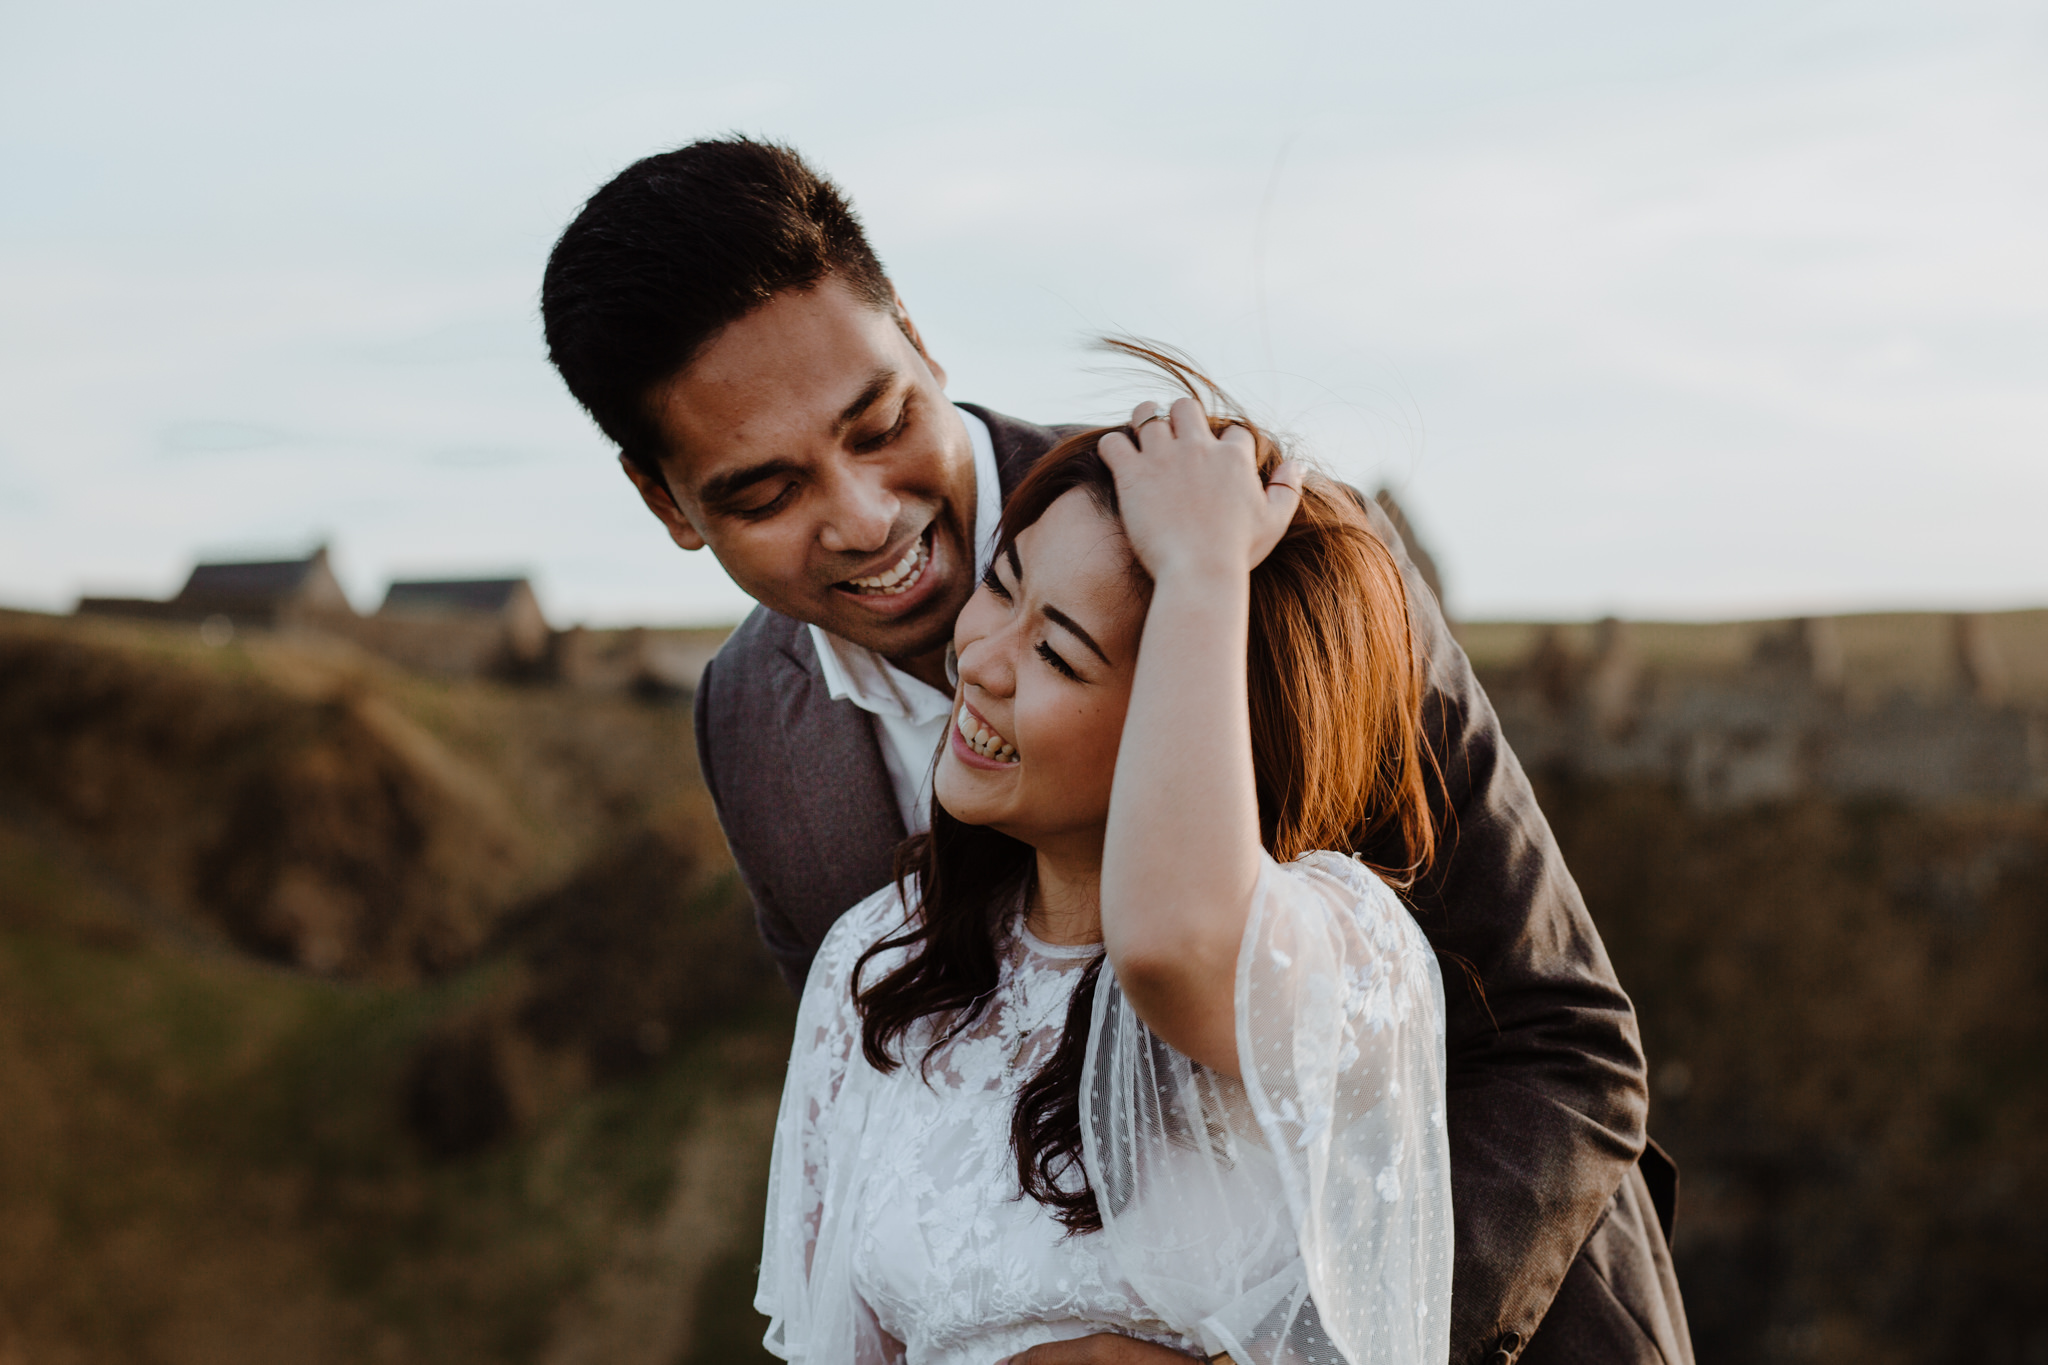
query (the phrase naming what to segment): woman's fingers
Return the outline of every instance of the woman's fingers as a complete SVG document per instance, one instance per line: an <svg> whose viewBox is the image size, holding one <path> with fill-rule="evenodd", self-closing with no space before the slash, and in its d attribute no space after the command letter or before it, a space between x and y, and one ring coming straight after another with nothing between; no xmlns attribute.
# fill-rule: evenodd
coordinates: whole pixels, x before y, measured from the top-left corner
<svg viewBox="0 0 2048 1365"><path fill-rule="evenodd" d="M1289 458L1276 466L1267 482L1266 491L1269 510L1283 522L1291 520L1299 503L1305 474L1304 467Z"/></svg>
<svg viewBox="0 0 2048 1365"><path fill-rule="evenodd" d="M1134 407L1130 421L1131 430L1137 434L1139 446L1143 445L1149 428L1168 438L1174 431L1171 410L1154 400L1145 400Z"/></svg>
<svg viewBox="0 0 2048 1365"><path fill-rule="evenodd" d="M1139 448L1152 449L1162 443L1208 433L1207 411L1193 397L1182 397L1167 408L1154 400L1143 401L1134 407L1130 421Z"/></svg>
<svg viewBox="0 0 2048 1365"><path fill-rule="evenodd" d="M1236 450L1251 464L1256 467L1257 451L1256 441L1250 429L1242 425L1234 423L1229 426L1216 438L1219 444Z"/></svg>
<svg viewBox="0 0 2048 1365"><path fill-rule="evenodd" d="M1135 406L1132 412L1129 432L1113 431L1104 436L1098 447L1106 458L1136 450L1159 454L1175 444L1194 451L1220 444L1241 453L1248 461L1256 461L1256 443L1249 428L1233 423L1212 436L1207 412L1194 398L1181 398L1168 409L1150 399Z"/></svg>
<svg viewBox="0 0 2048 1365"><path fill-rule="evenodd" d="M1286 460L1276 467L1267 483L1262 538L1254 547L1254 564L1261 563L1285 535L1299 507L1305 470L1293 460Z"/></svg>
<svg viewBox="0 0 2048 1365"><path fill-rule="evenodd" d="M1274 490L1258 477L1258 440L1248 427L1232 423L1215 432L1202 404L1188 396L1164 412L1149 400L1134 407L1132 429L1107 433L1097 447L1116 480L1125 531L1138 562L1156 577L1163 572L1245 572L1263 560L1282 536L1299 500L1300 468L1289 464Z"/></svg>

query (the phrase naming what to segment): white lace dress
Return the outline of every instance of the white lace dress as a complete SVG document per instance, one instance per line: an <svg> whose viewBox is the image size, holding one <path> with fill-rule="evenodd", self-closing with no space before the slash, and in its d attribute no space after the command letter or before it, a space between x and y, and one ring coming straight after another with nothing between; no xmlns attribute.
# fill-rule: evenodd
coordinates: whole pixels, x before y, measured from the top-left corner
<svg viewBox="0 0 2048 1365"><path fill-rule="evenodd" d="M1442 986L1433 953L1394 894L1357 861L1320 852L1262 869L1237 966L1235 1009L1242 1082L1204 1070L1163 1044L1135 1015L1105 968L1096 993L1081 1100L1085 1168L1105 1221L1101 1233L1069 1235L1040 1203L1020 1196L1008 1138L1016 1094L1057 1043L1075 983L1099 949L1048 946L1014 920L993 1002L974 1027L917 1067L928 1033L913 1031L903 1065L885 1076L865 1062L851 991L852 966L865 948L903 926L904 908L893 886L848 911L824 940L806 985L777 1127L756 1308L771 1320L768 1349L802 1365L987 1365L1037 1343L1115 1330L1204 1356L1226 1351L1242 1365L1433 1365L1447 1358L1452 1227L1445 1129ZM868 964L870 983L902 959L895 951Z"/></svg>

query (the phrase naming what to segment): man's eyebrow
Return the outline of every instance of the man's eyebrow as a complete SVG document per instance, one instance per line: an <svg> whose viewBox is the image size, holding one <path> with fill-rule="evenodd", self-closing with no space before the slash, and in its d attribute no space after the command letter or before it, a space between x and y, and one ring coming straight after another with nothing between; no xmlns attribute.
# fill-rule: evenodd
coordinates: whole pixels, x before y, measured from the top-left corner
<svg viewBox="0 0 2048 1365"><path fill-rule="evenodd" d="M1023 573L1019 556L1014 541L1005 548L1006 559L1012 569L1013 577L1021 586L1023 579Z"/></svg>
<svg viewBox="0 0 2048 1365"><path fill-rule="evenodd" d="M885 365L875 371L864 388L840 414L835 425L835 432L842 432L856 421L887 393L898 377L897 371Z"/></svg>
<svg viewBox="0 0 2048 1365"><path fill-rule="evenodd" d="M1114 666L1105 652L1083 628L1070 617L1058 608L1050 605L1043 605L1040 610L1046 617L1063 628L1074 636L1100 659L1105 665Z"/></svg>
<svg viewBox="0 0 2048 1365"><path fill-rule="evenodd" d="M698 492L698 500L704 505L715 506L726 502L746 488L763 480L798 471L797 463L784 459L772 459L757 464L715 475L706 480Z"/></svg>
<svg viewBox="0 0 2048 1365"><path fill-rule="evenodd" d="M787 459L776 458L753 465L711 476L698 491L698 500L708 506L724 502L754 483L783 474L798 472L798 463ZM855 422L885 396L900 376L895 369L885 366L874 372L860 392L839 415L833 426L836 435Z"/></svg>

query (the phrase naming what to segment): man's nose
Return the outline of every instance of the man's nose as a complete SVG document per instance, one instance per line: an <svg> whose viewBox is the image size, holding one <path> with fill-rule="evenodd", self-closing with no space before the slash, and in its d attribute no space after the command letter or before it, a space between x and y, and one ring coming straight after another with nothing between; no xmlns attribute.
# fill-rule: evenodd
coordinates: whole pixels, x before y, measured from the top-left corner
<svg viewBox="0 0 2048 1365"><path fill-rule="evenodd" d="M882 482L875 472L848 469L830 483L824 519L819 532L820 547L832 553L872 553L885 547L897 525L901 502Z"/></svg>

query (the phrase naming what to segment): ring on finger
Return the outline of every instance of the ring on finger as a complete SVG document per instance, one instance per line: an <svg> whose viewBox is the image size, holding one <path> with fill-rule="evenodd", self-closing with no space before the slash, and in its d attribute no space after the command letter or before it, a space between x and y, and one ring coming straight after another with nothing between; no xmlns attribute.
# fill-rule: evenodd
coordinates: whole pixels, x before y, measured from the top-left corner
<svg viewBox="0 0 2048 1365"><path fill-rule="evenodd" d="M1163 410L1156 410L1139 421L1132 428L1133 432L1141 431L1144 426L1155 421L1172 421L1170 412Z"/></svg>

